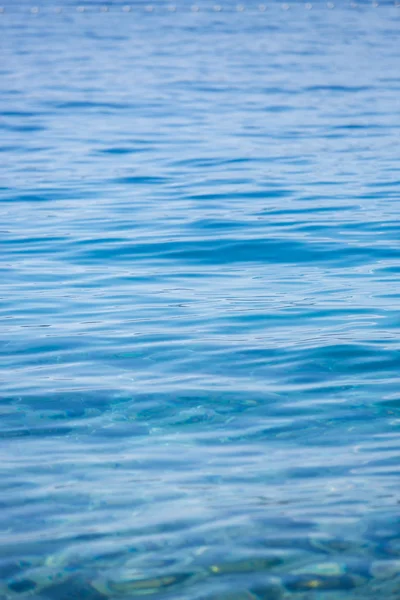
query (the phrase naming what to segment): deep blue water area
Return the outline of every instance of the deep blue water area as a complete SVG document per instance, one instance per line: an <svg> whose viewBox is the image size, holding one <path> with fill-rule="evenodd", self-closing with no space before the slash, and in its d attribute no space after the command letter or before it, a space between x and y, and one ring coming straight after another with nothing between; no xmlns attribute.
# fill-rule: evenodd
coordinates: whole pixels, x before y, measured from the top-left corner
<svg viewBox="0 0 400 600"><path fill-rule="evenodd" d="M157 600L398 600L400 596L400 149L400 7L394 2L287 2L245 3L201 1L190 3L5 1L0 12L0 600L130 600L150 595Z"/></svg>

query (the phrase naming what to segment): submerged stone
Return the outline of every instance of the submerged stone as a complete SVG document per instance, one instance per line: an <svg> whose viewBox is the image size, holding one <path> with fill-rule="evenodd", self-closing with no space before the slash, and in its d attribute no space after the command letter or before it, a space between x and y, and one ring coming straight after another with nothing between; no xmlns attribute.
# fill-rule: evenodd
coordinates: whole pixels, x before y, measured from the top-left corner
<svg viewBox="0 0 400 600"><path fill-rule="evenodd" d="M372 561L370 568L370 572L372 576L377 579L390 579L399 575L400 575L400 560L383 560L379 561Z"/></svg>
<svg viewBox="0 0 400 600"><path fill-rule="evenodd" d="M104 600L104 595L99 592L92 587L85 581L79 578L73 577L66 581L49 587L45 591L45 597L51 600Z"/></svg>
<svg viewBox="0 0 400 600"><path fill-rule="evenodd" d="M13 580L8 583L8 588L12 591L19 594L27 592L30 592L36 589L37 586L35 582L29 579L19 579L17 580Z"/></svg>
<svg viewBox="0 0 400 600"><path fill-rule="evenodd" d="M101 580L103 579L94 580L91 584L96 590L105 595L142 595L156 593L162 589L171 587L184 582L193 574L189 573L182 573L180 574L168 575L154 578L133 580Z"/></svg>
<svg viewBox="0 0 400 600"><path fill-rule="evenodd" d="M240 573L245 573L269 570L283 563L279 557L265 557L263 558L253 558L211 565L209 569L212 574L218 575Z"/></svg>
<svg viewBox="0 0 400 600"><path fill-rule="evenodd" d="M284 583L286 588L291 591L322 590L348 590L356 587L357 583L356 579L349 575L320 575L312 573L300 575L292 575L285 578Z"/></svg>

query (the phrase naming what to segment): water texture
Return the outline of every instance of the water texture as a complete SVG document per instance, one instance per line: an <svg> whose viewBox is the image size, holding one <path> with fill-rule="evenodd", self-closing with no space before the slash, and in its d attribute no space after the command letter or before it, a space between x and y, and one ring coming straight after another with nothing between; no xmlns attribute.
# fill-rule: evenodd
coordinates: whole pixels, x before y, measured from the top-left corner
<svg viewBox="0 0 400 600"><path fill-rule="evenodd" d="M0 383L0 600L130 599L150 595L157 600L294 600L398 599L400 595L400 368L399 55L400 8L393 4L279 4L139 4L109 3L107 13L92 3L38 4L8 2L0 16Z"/></svg>

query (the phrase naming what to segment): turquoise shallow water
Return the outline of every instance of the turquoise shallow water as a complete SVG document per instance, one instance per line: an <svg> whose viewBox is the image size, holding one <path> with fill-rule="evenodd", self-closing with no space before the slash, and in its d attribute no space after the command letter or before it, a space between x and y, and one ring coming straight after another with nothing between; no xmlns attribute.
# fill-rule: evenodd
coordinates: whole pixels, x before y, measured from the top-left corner
<svg viewBox="0 0 400 600"><path fill-rule="evenodd" d="M0 600L130 599L150 595L157 600L328 600L400 598L400 475L399 304L400 296L399 37L400 9L392 3L370 4L222 4L130 5L110 2L108 13L87 2L82 13L74 2L37 4L7 2L0 16L0 253L0 384Z"/></svg>

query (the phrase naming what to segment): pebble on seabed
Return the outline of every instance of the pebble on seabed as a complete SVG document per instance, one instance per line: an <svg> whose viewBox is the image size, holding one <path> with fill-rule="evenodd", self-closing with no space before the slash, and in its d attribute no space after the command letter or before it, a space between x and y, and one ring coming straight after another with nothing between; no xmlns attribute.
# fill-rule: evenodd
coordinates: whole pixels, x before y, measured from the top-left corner
<svg viewBox="0 0 400 600"><path fill-rule="evenodd" d="M354 588L358 583L356 579L349 575L332 576L328 576L309 573L310 574L298 575L292 575L284 578L284 584L287 589L291 591L322 590L348 590Z"/></svg>
<svg viewBox="0 0 400 600"><path fill-rule="evenodd" d="M211 573L217 575L252 572L268 570L281 564L282 560L277 557L266 557L262 558L253 558L217 564L211 566L210 569Z"/></svg>
<svg viewBox="0 0 400 600"><path fill-rule="evenodd" d="M183 582L191 576L191 573L182 573L180 574L168 575L161 577L157 577L148 579L128 580L110 581L112 580L99 579L92 581L91 584L95 589L106 596L113 595L131 595L150 594L158 592L164 588L168 588Z"/></svg>

